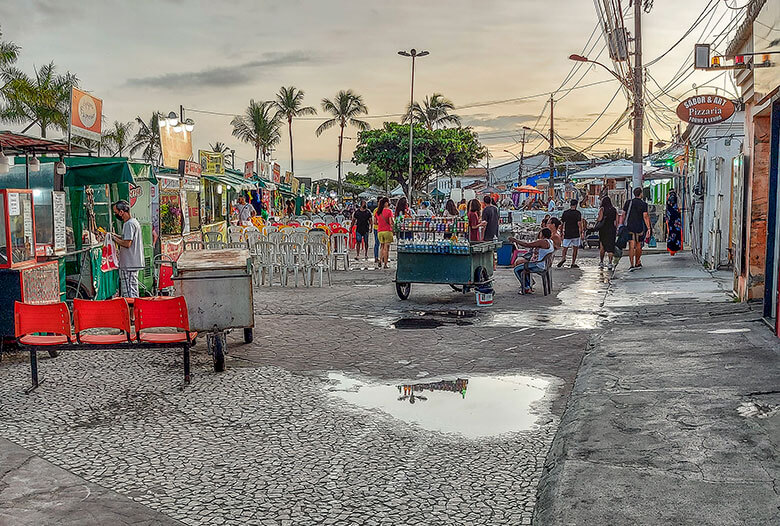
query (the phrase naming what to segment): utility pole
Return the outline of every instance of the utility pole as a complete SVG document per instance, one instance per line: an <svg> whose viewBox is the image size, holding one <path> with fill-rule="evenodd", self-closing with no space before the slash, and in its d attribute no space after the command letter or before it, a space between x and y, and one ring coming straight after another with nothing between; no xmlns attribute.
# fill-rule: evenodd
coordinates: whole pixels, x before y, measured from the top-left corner
<svg viewBox="0 0 780 526"><path fill-rule="evenodd" d="M552 93L550 99L550 129L549 142L550 146L549 155L549 197L553 199L555 194L554 187L554 172L555 168L554 153L554 101Z"/></svg>
<svg viewBox="0 0 780 526"><path fill-rule="evenodd" d="M430 52L426 51L418 51L413 48L408 52L404 51L397 52L400 56L411 57L411 84L410 95L409 118L409 124L410 128L409 137L409 171L408 175L409 179L409 194L408 198L410 206L414 206L413 195L413 134L414 114L413 110L414 98L414 85L415 63L415 58L427 56Z"/></svg>
<svg viewBox="0 0 780 526"><path fill-rule="evenodd" d="M521 145L521 152L519 164L518 169L518 184L523 184L523 175L524 149L526 141L526 131L527 130L523 129L523 135Z"/></svg>
<svg viewBox="0 0 780 526"><path fill-rule="evenodd" d="M642 150L643 140L642 136L643 132L643 98L642 94L643 88L642 45L641 42L641 26L642 4L640 0L634 0L634 35L635 57L633 71L634 122L633 129L632 188L642 188L642 182L643 158Z"/></svg>

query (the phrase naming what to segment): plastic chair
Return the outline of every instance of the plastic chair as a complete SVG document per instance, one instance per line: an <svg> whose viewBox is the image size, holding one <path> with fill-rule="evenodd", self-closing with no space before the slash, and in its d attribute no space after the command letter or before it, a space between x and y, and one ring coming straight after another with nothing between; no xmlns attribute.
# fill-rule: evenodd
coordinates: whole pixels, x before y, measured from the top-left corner
<svg viewBox="0 0 780 526"><path fill-rule="evenodd" d="M306 241L307 232L301 232L295 231L288 236L289 242L296 243L302 246Z"/></svg>
<svg viewBox="0 0 780 526"><path fill-rule="evenodd" d="M283 232L273 232L268 235L268 241L272 243L277 247L282 243L287 241L287 235Z"/></svg>
<svg viewBox="0 0 780 526"><path fill-rule="evenodd" d="M267 237L271 234L279 231L279 228L276 226L267 225L263 230L263 235L264 233Z"/></svg>
<svg viewBox="0 0 780 526"><path fill-rule="evenodd" d="M274 270L278 267L276 259L276 247L273 243L266 241L255 242L253 253L253 272L255 276L254 281L256 285L264 285L267 276L269 288L272 284Z"/></svg>
<svg viewBox="0 0 780 526"><path fill-rule="evenodd" d="M323 218L323 222L327 224L335 222L335 217L332 215L324 215Z"/></svg>
<svg viewBox="0 0 780 526"><path fill-rule="evenodd" d="M203 232L203 240L206 245L213 243L219 242L223 242L222 235L220 232Z"/></svg>
<svg viewBox="0 0 780 526"><path fill-rule="evenodd" d="M185 241L184 244L184 250L203 250L204 248L204 243L201 241Z"/></svg>
<svg viewBox="0 0 780 526"><path fill-rule="evenodd" d="M299 226L294 229L294 232L301 233L306 233L311 229L305 226Z"/></svg>
<svg viewBox="0 0 780 526"><path fill-rule="evenodd" d="M163 255L158 255L154 257L153 264L155 271L155 282L154 295L157 296L164 292L164 295L169 295L173 293L175 289L175 285L172 278L173 276L173 261L170 257Z"/></svg>
<svg viewBox="0 0 780 526"><path fill-rule="evenodd" d="M239 242L229 242L225 244L225 248L232 249L247 249L248 245L246 241L243 241Z"/></svg>
<svg viewBox="0 0 780 526"><path fill-rule="evenodd" d="M288 272L294 272L295 278L295 286L298 287L298 275L305 270L305 253L301 248L300 244L292 242L284 242L279 245L279 259L281 274L284 287L288 282ZM308 285L304 277L305 284Z"/></svg>
<svg viewBox="0 0 780 526"><path fill-rule="evenodd" d="M245 229L240 226L232 225L228 227L228 236L229 242L241 242L244 238L244 233Z"/></svg>
<svg viewBox="0 0 780 526"><path fill-rule="evenodd" d="M332 284L330 270L330 260L326 243L316 241L306 243L304 250L306 254L306 271L308 283L313 286L314 271L318 271L319 275L319 284L322 288L323 280L323 272L327 272L329 287Z"/></svg>
<svg viewBox="0 0 780 526"><path fill-rule="evenodd" d="M123 298L117 298L106 300L86 300L75 298L73 302L74 309L73 318L76 338L79 343L100 344L130 343L135 336L130 326L130 311L127 301ZM117 334L80 334L84 331L92 329L108 329L108 328L122 331Z"/></svg>
<svg viewBox="0 0 780 526"><path fill-rule="evenodd" d="M344 264L344 270L349 271L349 260L348 239L348 235L344 232L338 232L340 233L335 233L330 236L332 266L333 270L338 270L338 261L342 260Z"/></svg>
<svg viewBox="0 0 780 526"><path fill-rule="evenodd" d="M150 343L171 343L184 342L191 343L197 336L197 332L190 331L187 307L184 297L173 297L137 298L134 303L135 323L138 341ZM152 333L143 331L155 328L174 328L181 332Z"/></svg>
<svg viewBox="0 0 780 526"><path fill-rule="evenodd" d="M38 346L55 345L60 345L73 342L73 335L71 329L71 322L70 313L67 306L64 302L40 305L36 305L19 302L15 302L14 309L15 337L19 343Z"/></svg>
<svg viewBox="0 0 780 526"><path fill-rule="evenodd" d="M306 235L306 243L319 243L327 246L328 242L328 237L327 233L323 230L310 230Z"/></svg>
<svg viewBox="0 0 780 526"><path fill-rule="evenodd" d="M546 296L552 292L552 281L551 272L553 265L554 257L554 253L548 253L543 260L545 264L545 270L541 271L535 271L523 270L522 274L534 273L539 275L542 282L543 290L543 295Z"/></svg>
<svg viewBox="0 0 780 526"><path fill-rule="evenodd" d="M214 242L209 242L205 243L205 247L204 245L205 250L223 250L225 247L225 243L221 241L218 241Z"/></svg>
<svg viewBox="0 0 780 526"><path fill-rule="evenodd" d="M303 220L305 221L301 221L301 223L302 227L306 227L308 229L312 228L313 224L314 223L310 220Z"/></svg>

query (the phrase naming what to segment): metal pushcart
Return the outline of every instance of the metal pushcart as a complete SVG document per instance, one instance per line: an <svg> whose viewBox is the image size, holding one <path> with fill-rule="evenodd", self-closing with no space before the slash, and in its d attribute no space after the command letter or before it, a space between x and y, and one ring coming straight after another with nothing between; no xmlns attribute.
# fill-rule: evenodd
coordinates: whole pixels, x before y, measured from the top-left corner
<svg viewBox="0 0 780 526"><path fill-rule="evenodd" d="M225 249L221 250L189 250L184 252L174 265L174 274L173 279L176 285L176 294L184 296L187 302L190 326L191 330L206 334L208 353L212 355L215 371L219 372L224 371L225 355L227 350L226 334L230 329L243 328L244 339L245 343L252 343L254 322L251 262L249 251L245 249Z"/></svg>

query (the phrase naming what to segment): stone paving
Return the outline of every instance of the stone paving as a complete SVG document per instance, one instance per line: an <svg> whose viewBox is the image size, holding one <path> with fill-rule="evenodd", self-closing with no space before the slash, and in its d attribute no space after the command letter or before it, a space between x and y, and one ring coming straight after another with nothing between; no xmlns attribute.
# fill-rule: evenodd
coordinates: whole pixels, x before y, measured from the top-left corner
<svg viewBox="0 0 780 526"><path fill-rule="evenodd" d="M472 295L461 295L441 286L414 286L409 302L396 298L391 271L367 270L334 273L334 287L304 289L263 288L255 293L256 335L254 344L240 345L240 334L231 335L226 373L214 374L201 342L193 353L193 385L181 391L181 362L175 351L75 352L41 360L42 386L30 395L22 394L30 373L24 360L4 360L0 367L0 435L87 482L115 492L169 519L187 524L307 525L312 524L530 524L539 478L590 332L607 319L597 314L608 279L589 262L580 270L557 270L555 295L520 296L510 270L497 271L495 306L478 312ZM368 382L394 384L478 375L526 374L552 381L534 429L479 439L431 431L396 419L381 410L356 407L329 394L331 370ZM3 484L0 479L0 523L25 524ZM443 324L411 329L393 328L398 320L432 317Z"/></svg>

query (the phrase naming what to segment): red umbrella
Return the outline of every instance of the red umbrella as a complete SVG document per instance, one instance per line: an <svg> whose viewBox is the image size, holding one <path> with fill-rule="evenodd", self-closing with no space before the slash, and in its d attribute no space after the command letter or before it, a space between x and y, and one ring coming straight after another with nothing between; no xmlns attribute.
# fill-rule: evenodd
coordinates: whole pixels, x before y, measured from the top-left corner
<svg viewBox="0 0 780 526"><path fill-rule="evenodd" d="M528 185L524 185L522 186L516 187L514 191L522 193L537 194L541 194L545 193L541 190L535 187Z"/></svg>

